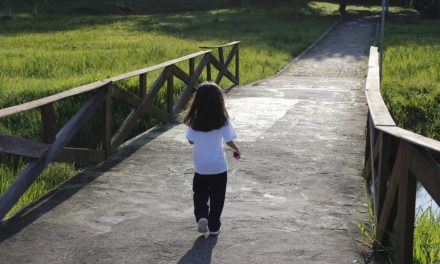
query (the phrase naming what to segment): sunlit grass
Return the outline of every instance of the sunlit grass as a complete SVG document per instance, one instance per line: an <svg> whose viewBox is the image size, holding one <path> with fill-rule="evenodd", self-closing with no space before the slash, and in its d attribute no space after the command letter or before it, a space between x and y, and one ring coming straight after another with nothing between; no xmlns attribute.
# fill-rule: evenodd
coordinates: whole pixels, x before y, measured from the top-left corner
<svg viewBox="0 0 440 264"><path fill-rule="evenodd" d="M439 212L433 212L431 208L424 210L419 210L416 216L415 230L414 235L414 255L415 263L420 264L440 263L440 216Z"/></svg>
<svg viewBox="0 0 440 264"><path fill-rule="evenodd" d="M391 112L393 117L399 126L438 140L440 139L440 22L436 21L428 21L415 18L392 18L387 21L385 37L385 48L383 70L382 92L387 105Z"/></svg>
<svg viewBox="0 0 440 264"><path fill-rule="evenodd" d="M62 182L75 175L77 171L74 166L69 164L63 163L52 163L37 179L12 209L7 216L8 217L18 210L22 208L31 202L39 198L50 190L56 187ZM0 193L6 191L9 186L14 180L17 174L23 170L24 170L26 163L19 162L16 169L11 169L11 166L0 164L0 174L1 178L0 183Z"/></svg>

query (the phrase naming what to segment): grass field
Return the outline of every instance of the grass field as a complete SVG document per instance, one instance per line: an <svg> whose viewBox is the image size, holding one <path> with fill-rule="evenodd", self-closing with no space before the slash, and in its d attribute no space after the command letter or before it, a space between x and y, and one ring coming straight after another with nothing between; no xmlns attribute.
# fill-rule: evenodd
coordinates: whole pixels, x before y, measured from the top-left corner
<svg viewBox="0 0 440 264"><path fill-rule="evenodd" d="M399 126L435 139L440 140L440 22L419 19L414 17L405 18L391 18L386 21L385 42L385 48L383 68L383 78L381 88L384 99L394 119ZM419 210L416 216L416 225L414 237L414 263L440 263L440 218L429 209Z"/></svg>
<svg viewBox="0 0 440 264"><path fill-rule="evenodd" d="M440 21L430 21L413 18L392 18L387 21L385 36L385 48L383 70L382 93L389 109L397 124L402 127L435 139L440 140Z"/></svg>
<svg viewBox="0 0 440 264"><path fill-rule="evenodd" d="M241 82L246 83L272 75L302 51L330 26L337 18L337 4L311 2L307 4L289 4L270 9L262 8L233 8L177 13L123 16L117 15L45 15L33 16L28 14L14 15L12 19L3 20L0 26L0 109L42 97L97 80L153 65L184 55L198 51L199 46L225 43L234 40L241 40L240 58ZM0 132L37 139L41 138L41 122L38 110L0 119ZM77 165L56 164L47 169L39 184L34 184L15 210L57 185L76 172ZM24 167L28 161L3 155L0 159L2 163L0 170L0 194L4 191L12 180ZM55 105L58 129L76 112L88 96L81 96L61 101ZM73 141L69 146L88 147L99 147L100 143L98 119L92 121ZM155 121L146 119L137 130L143 131L155 124ZM126 89L134 89L136 85L134 80L120 84ZM121 107L119 119L129 110ZM154 80L155 74L148 77L149 85ZM116 115L114 122L119 122Z"/></svg>

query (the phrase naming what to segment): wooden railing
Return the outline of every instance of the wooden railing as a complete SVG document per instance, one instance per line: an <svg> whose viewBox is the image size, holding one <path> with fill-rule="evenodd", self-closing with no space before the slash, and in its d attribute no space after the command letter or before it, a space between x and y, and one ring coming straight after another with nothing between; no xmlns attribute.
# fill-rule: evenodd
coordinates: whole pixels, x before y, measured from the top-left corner
<svg viewBox="0 0 440 264"><path fill-rule="evenodd" d="M365 176L371 184L376 225L376 233L377 247L386 248L388 244L389 236L393 231L394 225L397 234L395 246L395 263L412 263L416 191L417 181L423 186L437 204L440 204L440 168L438 160L440 152L440 142L397 127L390 115L380 93L380 85L377 47L372 47L370 51L369 66L366 88L366 94L369 110L367 126L367 134L365 163Z"/></svg>
<svg viewBox="0 0 440 264"><path fill-rule="evenodd" d="M44 98L0 110L0 118L24 112L36 108L40 108L43 132L43 143L29 139L7 135L0 133L0 152L27 157L35 159L15 180L0 198L0 222L14 205L46 167L53 161L86 162L96 163L102 161L119 147L127 138L138 120L148 115L165 122L169 121L180 112L197 86L202 73L206 69L206 75L208 80L212 79L211 65L219 71L214 81L219 83L225 75L235 86L239 84L239 42L235 41L224 45L204 48L218 49L218 60L213 54L211 50L205 50L157 65L104 80L95 82ZM72 138L99 108L103 108L103 150L65 147ZM55 125L54 103L66 98L93 91L97 93L82 106L78 112L56 134ZM115 99L133 108L114 134L112 132L112 99ZM139 80L138 93L134 94L120 88L115 82L137 76ZM153 100L166 83L166 110L161 109L153 104ZM175 102L175 93L173 81L175 77L181 80L185 85ZM147 74L157 70L161 71L158 77L147 90ZM189 62L188 71L181 69L177 64L185 61ZM227 69L235 57L235 76ZM224 48L230 48L225 60ZM195 63L197 58L202 58L196 67Z"/></svg>

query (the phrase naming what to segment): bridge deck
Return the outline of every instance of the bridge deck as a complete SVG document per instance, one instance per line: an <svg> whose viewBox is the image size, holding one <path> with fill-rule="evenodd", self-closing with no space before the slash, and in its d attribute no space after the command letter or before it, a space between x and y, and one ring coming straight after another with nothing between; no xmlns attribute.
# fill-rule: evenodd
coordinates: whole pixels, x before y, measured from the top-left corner
<svg viewBox="0 0 440 264"><path fill-rule="evenodd" d="M236 89L228 94L227 104L238 134L243 156L240 162L231 159L226 203L222 219L223 231L218 238L202 238L197 235L192 213L192 165L190 147L184 140L185 126L172 124L154 129L133 140L105 162L82 173L61 187L59 191L28 213L1 229L0 263L274 263L351 263L362 260L353 238L356 228L355 223L366 216L362 175L366 113L366 105L363 90L367 64L366 59L374 27L374 20L344 20L300 60L287 68L281 75L252 85Z"/></svg>

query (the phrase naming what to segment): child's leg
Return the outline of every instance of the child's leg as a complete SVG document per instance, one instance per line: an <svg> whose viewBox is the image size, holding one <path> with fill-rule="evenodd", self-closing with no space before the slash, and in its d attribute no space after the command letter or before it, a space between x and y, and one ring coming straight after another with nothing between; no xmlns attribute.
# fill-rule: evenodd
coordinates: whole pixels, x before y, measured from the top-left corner
<svg viewBox="0 0 440 264"><path fill-rule="evenodd" d="M221 224L220 219L224 204L225 198L226 189L227 181L227 172L215 175L210 175L210 186L209 190L210 204L210 210L208 219L209 223L209 231L219 231Z"/></svg>
<svg viewBox="0 0 440 264"><path fill-rule="evenodd" d="M209 196L208 189L208 183L206 177L210 177L205 175L201 175L197 173L195 173L193 180L193 190L194 212L196 220L196 222L198 222L200 218L204 218L208 219L208 214L209 208L207 203L208 203Z"/></svg>

